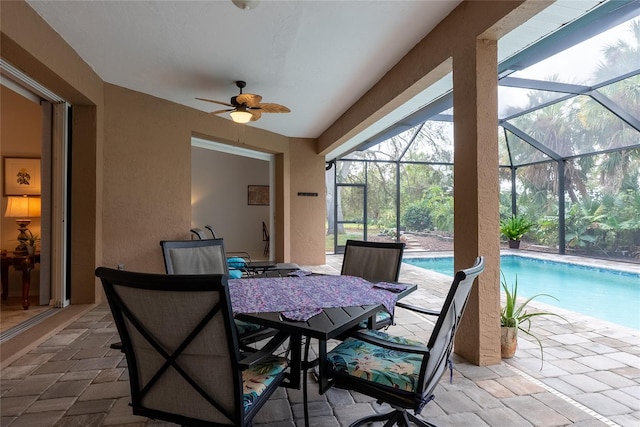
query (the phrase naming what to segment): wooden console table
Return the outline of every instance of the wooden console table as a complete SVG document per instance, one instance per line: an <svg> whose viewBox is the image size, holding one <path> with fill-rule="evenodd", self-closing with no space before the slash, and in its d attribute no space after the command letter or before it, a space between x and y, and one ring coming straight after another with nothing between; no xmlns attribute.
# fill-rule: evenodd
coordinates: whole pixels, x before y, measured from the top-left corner
<svg viewBox="0 0 640 427"><path fill-rule="evenodd" d="M26 311L29 307L30 274L35 266L35 264L40 262L40 254L36 253L32 255L15 255L12 251L1 257L1 278L2 292L1 297L4 302L8 296L9 275L8 272L10 266L13 266L16 271L22 271L22 305Z"/></svg>

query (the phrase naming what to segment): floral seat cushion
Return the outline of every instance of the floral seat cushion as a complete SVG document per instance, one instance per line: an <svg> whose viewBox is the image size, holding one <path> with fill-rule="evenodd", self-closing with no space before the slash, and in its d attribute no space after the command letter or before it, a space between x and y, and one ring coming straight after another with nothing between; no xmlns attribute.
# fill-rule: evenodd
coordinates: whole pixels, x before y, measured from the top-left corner
<svg viewBox="0 0 640 427"><path fill-rule="evenodd" d="M242 373L243 385L243 405L245 413L249 411L254 403L273 381L275 377L284 371L288 366L287 359L278 357L272 357L263 362L243 371Z"/></svg>
<svg viewBox="0 0 640 427"><path fill-rule="evenodd" d="M329 365L329 370L374 382L393 388L409 392L414 392L417 386L422 358L420 354L414 354L387 349L353 338L348 338L327 354L327 358ZM401 344L423 346L421 342L399 337L392 336L380 331L371 330L366 332L379 338L388 341Z"/></svg>
<svg viewBox="0 0 640 427"><path fill-rule="evenodd" d="M389 322L391 318L391 316L388 312L384 311L380 311L376 313L376 317L375 318L376 324L380 324L385 322ZM368 321L367 320L363 321L359 324L359 328L366 329L368 326Z"/></svg>

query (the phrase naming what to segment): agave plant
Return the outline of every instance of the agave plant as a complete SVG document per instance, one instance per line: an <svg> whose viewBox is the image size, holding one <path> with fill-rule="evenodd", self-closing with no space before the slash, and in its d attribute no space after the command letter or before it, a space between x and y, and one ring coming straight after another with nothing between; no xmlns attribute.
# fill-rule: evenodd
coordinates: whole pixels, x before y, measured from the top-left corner
<svg viewBox="0 0 640 427"><path fill-rule="evenodd" d="M518 305L517 298L518 282L516 274L513 285L510 288L504 274L501 270L501 286L505 293L505 304L501 309L501 326L506 327L512 327L523 332L532 337L538 342L540 349L542 363L544 358L542 343L539 338L530 332L531 324L531 319L537 316L555 316L567 321L564 317L555 313L544 311L539 311L529 312L526 310L529 303L537 297L546 296L558 300L551 295L543 293L534 295Z"/></svg>
<svg viewBox="0 0 640 427"><path fill-rule="evenodd" d="M510 240L520 240L524 234L528 232L530 229L536 225L535 222L531 221L524 216L513 215L509 218L500 221L500 232L506 237Z"/></svg>

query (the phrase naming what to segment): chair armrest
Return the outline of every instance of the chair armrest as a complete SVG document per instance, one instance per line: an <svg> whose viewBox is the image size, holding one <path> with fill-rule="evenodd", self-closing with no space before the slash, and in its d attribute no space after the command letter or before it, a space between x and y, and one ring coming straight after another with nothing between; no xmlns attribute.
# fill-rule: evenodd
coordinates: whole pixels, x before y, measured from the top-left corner
<svg viewBox="0 0 640 427"><path fill-rule="evenodd" d="M400 302L397 302L395 306L403 308L413 311L428 315L438 316L440 315L440 311L431 310L420 307L415 306Z"/></svg>
<svg viewBox="0 0 640 427"><path fill-rule="evenodd" d="M247 369L248 368L268 357L273 356L273 352L289 337L289 334L285 332L278 332L275 336L268 341L268 343L258 350L247 355L242 359L238 363L241 370Z"/></svg>
<svg viewBox="0 0 640 427"><path fill-rule="evenodd" d="M248 252L242 251L234 251L232 252L226 252L227 257L238 257L243 258L247 261L245 262L251 262L251 258Z"/></svg>
<svg viewBox="0 0 640 427"><path fill-rule="evenodd" d="M430 351L425 345L410 345L397 343L385 340L364 332L355 331L348 334L351 337L366 342L388 349L410 353L426 355L430 353Z"/></svg>

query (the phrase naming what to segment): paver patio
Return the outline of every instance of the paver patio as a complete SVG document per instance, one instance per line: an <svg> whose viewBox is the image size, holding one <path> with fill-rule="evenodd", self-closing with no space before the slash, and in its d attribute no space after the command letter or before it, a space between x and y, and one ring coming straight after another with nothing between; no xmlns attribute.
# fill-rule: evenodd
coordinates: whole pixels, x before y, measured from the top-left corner
<svg viewBox="0 0 640 427"><path fill-rule="evenodd" d="M436 392L436 398L425 407L422 415L434 424L442 426L600 426L607 425L640 426L640 332L571 312L571 325L552 319L541 319L535 322L535 333L542 338L545 349L545 360L542 370L538 344L520 336L518 352L514 358L494 366L478 367L455 357L452 383L446 374ZM121 352L108 348L118 338L107 304L97 306L2 369L0 386L1 426L122 426L173 425L131 415L126 363ZM360 417L387 409L366 396L333 388L321 396L310 377L310 413L312 426L346 426ZM255 426L281 427L302 425L302 391L280 389L255 418ZM437 309L445 294L451 279L403 263L401 280L419 284L419 289L406 299L412 303ZM396 324L389 329L392 333L427 341L434 320L398 308L396 315ZM314 270L334 274L339 272L340 260L339 256L327 256L328 264Z"/></svg>

